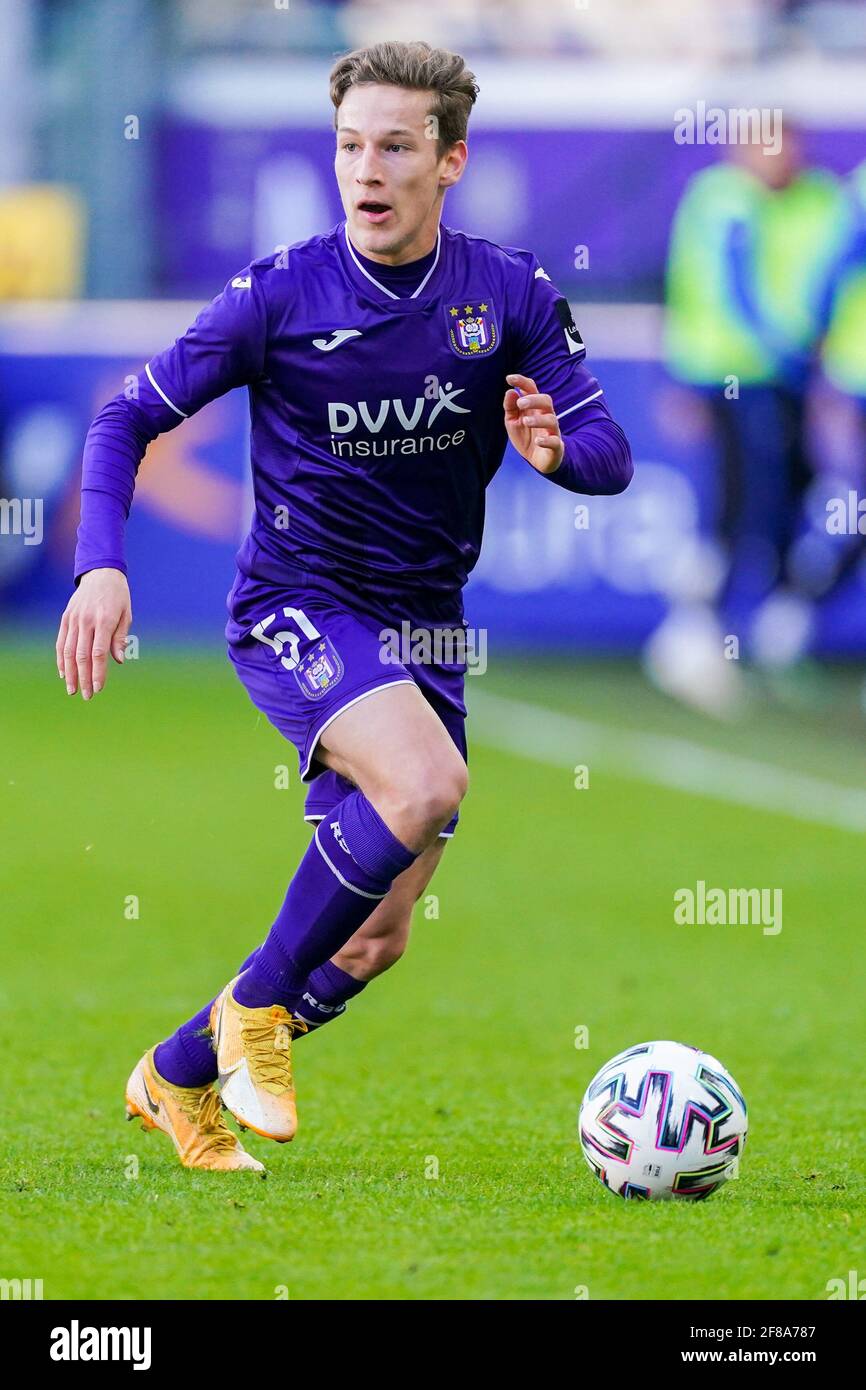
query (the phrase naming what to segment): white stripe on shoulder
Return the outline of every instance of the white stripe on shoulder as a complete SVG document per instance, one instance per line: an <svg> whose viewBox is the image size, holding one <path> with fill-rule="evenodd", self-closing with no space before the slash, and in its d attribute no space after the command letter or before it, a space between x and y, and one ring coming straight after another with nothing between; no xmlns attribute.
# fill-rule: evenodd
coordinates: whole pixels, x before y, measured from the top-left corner
<svg viewBox="0 0 866 1390"><path fill-rule="evenodd" d="M162 390L154 378L150 368L150 364L148 362L145 367L146 374L152 386L167 405L177 414L182 418L188 418L185 412L181 411L168 397Z"/></svg>
<svg viewBox="0 0 866 1390"><path fill-rule="evenodd" d="M557 419L561 419L572 412L581 408L592 401L603 395L603 389L600 389L583 400L568 408L557 415Z"/></svg>

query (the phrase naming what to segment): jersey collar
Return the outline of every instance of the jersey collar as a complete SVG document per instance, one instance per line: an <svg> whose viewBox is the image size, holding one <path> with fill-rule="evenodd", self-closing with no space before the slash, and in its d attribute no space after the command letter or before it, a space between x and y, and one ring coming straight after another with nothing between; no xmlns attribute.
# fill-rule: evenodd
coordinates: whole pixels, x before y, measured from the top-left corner
<svg viewBox="0 0 866 1390"><path fill-rule="evenodd" d="M345 244L354 272L358 273L381 294L390 300L399 303L406 303L419 298L435 273L440 261L442 245L441 225L437 232L436 253L432 264L426 275L410 296L401 296L395 293L376 279L361 263L349 238L347 223L343 223L343 233Z"/></svg>

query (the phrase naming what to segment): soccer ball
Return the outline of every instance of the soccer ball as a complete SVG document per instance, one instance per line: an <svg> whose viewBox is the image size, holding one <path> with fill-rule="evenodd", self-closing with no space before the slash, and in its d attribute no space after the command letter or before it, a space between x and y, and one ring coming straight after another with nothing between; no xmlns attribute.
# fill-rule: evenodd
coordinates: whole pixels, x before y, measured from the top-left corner
<svg viewBox="0 0 866 1390"><path fill-rule="evenodd" d="M655 1041L632 1047L611 1059L590 1082L580 1107L579 1124L580 1142L588 1165L609 1190L621 1197L654 1200L706 1198L735 1173L747 1136L747 1109L744 1097L728 1071L714 1057L698 1049L671 1041Z"/></svg>

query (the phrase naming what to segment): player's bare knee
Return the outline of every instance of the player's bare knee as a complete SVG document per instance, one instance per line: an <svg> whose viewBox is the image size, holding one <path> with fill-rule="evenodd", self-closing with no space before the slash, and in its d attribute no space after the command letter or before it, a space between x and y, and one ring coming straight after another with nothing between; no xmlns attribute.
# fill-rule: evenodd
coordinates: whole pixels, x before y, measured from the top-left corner
<svg viewBox="0 0 866 1390"><path fill-rule="evenodd" d="M443 826L448 823L457 812L462 801L468 791L468 770L465 762L455 751L455 755L441 774L438 791L440 798L440 808L444 817Z"/></svg>
<svg viewBox="0 0 866 1390"><path fill-rule="evenodd" d="M447 766L430 772L416 790L417 801L426 822L431 829L435 827L437 834L451 819L457 811L466 791L465 764L456 760Z"/></svg>
<svg viewBox="0 0 866 1390"><path fill-rule="evenodd" d="M457 811L468 787L468 776L465 764L455 749L454 755L434 765L427 763L402 770L390 779L382 791L382 813L394 832L407 843L426 845L432 842Z"/></svg>

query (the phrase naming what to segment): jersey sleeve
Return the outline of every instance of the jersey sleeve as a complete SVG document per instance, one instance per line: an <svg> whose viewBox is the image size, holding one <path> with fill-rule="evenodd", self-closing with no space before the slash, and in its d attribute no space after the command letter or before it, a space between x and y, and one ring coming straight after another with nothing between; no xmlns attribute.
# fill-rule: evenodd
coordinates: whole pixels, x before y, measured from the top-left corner
<svg viewBox="0 0 866 1390"><path fill-rule="evenodd" d="M585 364L586 348L573 319L569 303L557 289L534 257L527 257L530 280L511 354L510 370L532 378L540 392L551 396L563 439L563 458L558 468L544 477L569 491L593 495L613 495L627 488L634 471L629 443L620 426L612 418L603 399L603 390Z"/></svg>
<svg viewBox="0 0 866 1390"><path fill-rule="evenodd" d="M531 257L529 265L530 277L510 355L509 372L517 372L532 378L540 392L551 395L557 416L561 419L602 396L602 388L585 364L586 349L573 317L568 300L559 292L535 257Z"/></svg>
<svg viewBox="0 0 866 1390"><path fill-rule="evenodd" d="M267 315L264 293L253 268L248 268L228 284L222 293L203 309L190 328L170 347L150 360L139 375L135 394L122 393L106 404L92 422L85 441L82 463L81 514L75 558L75 583L90 569L112 567L127 573L124 530L133 498L137 472L149 444L231 388L251 383L263 373L267 338Z"/></svg>
<svg viewBox="0 0 866 1390"><path fill-rule="evenodd" d="M194 414L206 404L236 387L250 384L263 374L267 340L267 312L263 289L253 269L249 268L232 279L222 292L202 310L192 325L173 345L150 360L145 367L146 380L163 403L180 419Z"/></svg>

